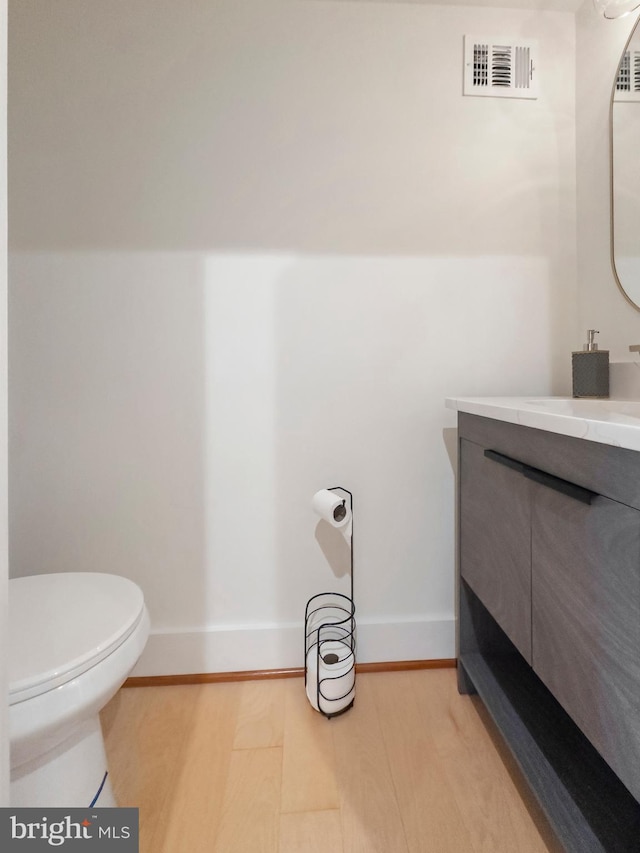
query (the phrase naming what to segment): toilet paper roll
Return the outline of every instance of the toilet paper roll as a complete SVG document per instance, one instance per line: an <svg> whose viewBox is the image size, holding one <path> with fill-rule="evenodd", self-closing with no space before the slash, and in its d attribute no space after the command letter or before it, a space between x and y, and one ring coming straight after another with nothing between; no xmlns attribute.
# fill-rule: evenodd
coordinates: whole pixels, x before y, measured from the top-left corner
<svg viewBox="0 0 640 853"><path fill-rule="evenodd" d="M328 489L324 489L319 491L313 496L312 505L315 512L335 528L343 528L347 526L351 519L351 513L349 508L345 499L335 492Z"/></svg>
<svg viewBox="0 0 640 853"><path fill-rule="evenodd" d="M306 690L308 698L313 708L327 714L335 714L345 709L354 698L355 682L355 665L354 654L348 645L338 640L322 641L319 655L317 644L307 652L307 679ZM320 687L320 697L318 697L318 680Z"/></svg>

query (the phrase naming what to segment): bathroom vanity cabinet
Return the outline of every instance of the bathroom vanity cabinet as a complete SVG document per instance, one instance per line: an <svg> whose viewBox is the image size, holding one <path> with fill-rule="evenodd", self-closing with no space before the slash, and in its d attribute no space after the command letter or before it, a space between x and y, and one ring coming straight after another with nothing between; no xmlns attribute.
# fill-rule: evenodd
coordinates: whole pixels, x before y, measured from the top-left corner
<svg viewBox="0 0 640 853"><path fill-rule="evenodd" d="M458 487L459 506L458 671L460 692L478 692L503 734L567 851L640 851L640 537L640 452L460 411L458 415L459 456Z"/></svg>

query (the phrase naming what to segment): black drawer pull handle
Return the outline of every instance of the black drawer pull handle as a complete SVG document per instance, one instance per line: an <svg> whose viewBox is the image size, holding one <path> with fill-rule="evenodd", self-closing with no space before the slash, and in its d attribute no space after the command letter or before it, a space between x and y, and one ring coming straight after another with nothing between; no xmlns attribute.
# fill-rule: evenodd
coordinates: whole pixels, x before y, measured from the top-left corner
<svg viewBox="0 0 640 853"><path fill-rule="evenodd" d="M505 466L520 473L524 473L524 464L512 458L489 449L484 450L484 456L489 459Z"/></svg>
<svg viewBox="0 0 640 853"><path fill-rule="evenodd" d="M524 476L544 486L552 489L585 504L590 505L592 501L598 494L585 488L547 473L538 469L527 466L523 466L523 472Z"/></svg>
<svg viewBox="0 0 640 853"><path fill-rule="evenodd" d="M590 490L530 466L510 457L492 450L488 449L483 451L485 457L509 468L540 484L586 504L590 504L598 494Z"/></svg>

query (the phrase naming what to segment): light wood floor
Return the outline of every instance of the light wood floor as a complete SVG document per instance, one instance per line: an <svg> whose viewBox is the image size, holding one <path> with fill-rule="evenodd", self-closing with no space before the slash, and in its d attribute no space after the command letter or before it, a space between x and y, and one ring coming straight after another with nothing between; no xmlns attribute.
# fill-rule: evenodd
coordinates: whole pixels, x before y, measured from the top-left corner
<svg viewBox="0 0 640 853"><path fill-rule="evenodd" d="M355 707L342 716L328 720L310 708L301 678L171 687L122 688L101 715L112 779L119 805L140 807L140 853L381 853L541 853L560 850L478 700L457 693L454 669L358 674Z"/></svg>

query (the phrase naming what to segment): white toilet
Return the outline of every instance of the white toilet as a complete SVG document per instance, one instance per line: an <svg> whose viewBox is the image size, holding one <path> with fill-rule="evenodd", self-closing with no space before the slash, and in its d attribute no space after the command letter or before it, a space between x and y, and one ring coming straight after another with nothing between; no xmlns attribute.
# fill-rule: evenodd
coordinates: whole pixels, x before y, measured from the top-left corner
<svg viewBox="0 0 640 853"><path fill-rule="evenodd" d="M105 573L56 573L14 578L9 581L9 656L10 706L9 712L11 771L10 804L17 807L108 807L116 805L108 775L99 712L115 694L133 668L144 648L149 632L149 618L141 589L129 579Z"/></svg>

